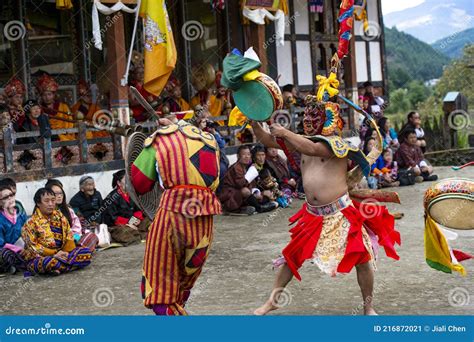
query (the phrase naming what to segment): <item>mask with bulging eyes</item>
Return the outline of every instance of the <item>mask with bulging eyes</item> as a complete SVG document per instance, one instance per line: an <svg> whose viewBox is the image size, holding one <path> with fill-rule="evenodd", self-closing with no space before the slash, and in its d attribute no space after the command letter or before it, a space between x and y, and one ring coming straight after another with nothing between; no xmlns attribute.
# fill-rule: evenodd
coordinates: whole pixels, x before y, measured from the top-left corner
<svg viewBox="0 0 474 342"><path fill-rule="evenodd" d="M304 131L305 135L312 136L321 134L325 120L325 115L324 106L321 104L307 104L304 112L303 123Z"/></svg>

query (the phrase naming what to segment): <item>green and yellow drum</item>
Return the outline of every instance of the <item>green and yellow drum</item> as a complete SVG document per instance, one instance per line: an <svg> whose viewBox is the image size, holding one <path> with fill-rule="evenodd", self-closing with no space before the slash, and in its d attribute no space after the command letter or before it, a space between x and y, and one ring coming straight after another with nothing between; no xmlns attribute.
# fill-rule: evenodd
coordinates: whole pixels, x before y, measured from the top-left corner
<svg viewBox="0 0 474 342"><path fill-rule="evenodd" d="M252 80L244 82L240 88L233 93L234 99L236 105L243 114L251 120L260 121L265 121L269 120L275 111L282 109L283 105L283 99L282 94L278 85L272 78L265 74L259 72L259 76Z"/></svg>

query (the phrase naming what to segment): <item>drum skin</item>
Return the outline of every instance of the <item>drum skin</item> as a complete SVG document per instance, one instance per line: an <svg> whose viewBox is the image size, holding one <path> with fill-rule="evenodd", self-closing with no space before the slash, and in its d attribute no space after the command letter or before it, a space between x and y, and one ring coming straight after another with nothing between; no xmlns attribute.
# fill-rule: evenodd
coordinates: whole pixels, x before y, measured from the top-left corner
<svg viewBox="0 0 474 342"><path fill-rule="evenodd" d="M283 98L280 89L274 80L265 74L261 74L255 80L244 82L242 86L238 91L234 92L234 98L236 105L243 114L252 120L259 121L266 121L270 119L273 113L283 107Z"/></svg>
<svg viewBox="0 0 474 342"><path fill-rule="evenodd" d="M474 181L469 179L454 178L445 179L430 186L426 191L424 197L424 206L425 210L432 218L436 222L448 228L464 230L470 230L474 229Z"/></svg>

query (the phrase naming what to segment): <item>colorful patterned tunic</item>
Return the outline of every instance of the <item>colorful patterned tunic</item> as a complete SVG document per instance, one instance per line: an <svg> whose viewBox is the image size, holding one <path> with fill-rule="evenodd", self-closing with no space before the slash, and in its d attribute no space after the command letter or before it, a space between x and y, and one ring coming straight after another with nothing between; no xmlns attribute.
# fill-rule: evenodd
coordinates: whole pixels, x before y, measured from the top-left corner
<svg viewBox="0 0 474 342"><path fill-rule="evenodd" d="M148 234L145 253L142 283L142 293L145 306L153 309L157 314L174 315L186 314L184 305L197 278L201 271L208 254L213 235L213 215L221 213L221 205L214 192L219 185L219 149L214 137L181 120L178 124L163 127L156 131L145 143L145 147L132 166L131 181L138 194L142 194L151 190L156 182L160 182L164 189L156 215Z"/></svg>
<svg viewBox="0 0 474 342"><path fill-rule="evenodd" d="M27 262L27 268L32 272L41 274L46 273L61 274L76 269L85 267L89 265L91 261L91 252L88 248L80 247L76 247L70 226L65 216L60 211L55 210L49 218L44 216L39 209L36 209L32 216L23 227L22 232L22 237L25 243L25 248L22 255ZM57 256L56 254L61 251L67 252L67 256Z"/></svg>

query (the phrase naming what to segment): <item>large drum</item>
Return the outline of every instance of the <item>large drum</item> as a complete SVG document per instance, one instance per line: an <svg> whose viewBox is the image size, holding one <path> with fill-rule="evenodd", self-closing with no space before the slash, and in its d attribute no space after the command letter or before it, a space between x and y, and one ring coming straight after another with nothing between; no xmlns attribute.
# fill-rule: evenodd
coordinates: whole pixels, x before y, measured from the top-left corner
<svg viewBox="0 0 474 342"><path fill-rule="evenodd" d="M250 119L257 121L265 121L269 120L275 111L282 109L283 105L283 98L279 87L275 81L265 74L261 73L260 76L253 80L244 82L242 86L236 91L234 93L235 104L244 115Z"/></svg>
<svg viewBox="0 0 474 342"><path fill-rule="evenodd" d="M427 189L424 196L424 205L425 211L436 222L448 228L466 230L474 229L474 181L469 179L455 178L451 178L440 181L434 184Z"/></svg>

